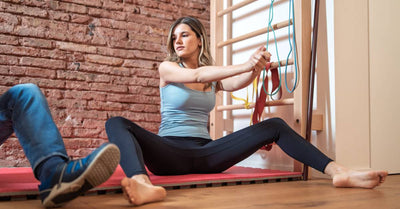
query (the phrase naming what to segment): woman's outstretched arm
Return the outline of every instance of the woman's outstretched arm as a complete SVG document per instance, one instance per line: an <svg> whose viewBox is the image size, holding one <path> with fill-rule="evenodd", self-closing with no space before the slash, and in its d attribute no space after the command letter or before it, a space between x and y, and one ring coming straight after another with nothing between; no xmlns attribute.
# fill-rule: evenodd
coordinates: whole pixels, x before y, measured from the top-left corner
<svg viewBox="0 0 400 209"><path fill-rule="evenodd" d="M159 67L160 82L162 86L172 82L179 83L206 83L215 81L220 82L222 88L218 90L234 90L240 87L242 88L250 83L260 72L269 60L270 54L266 52L264 47L260 47L250 58L249 60L242 64L226 66L204 66L197 68L183 68L178 65L178 63L166 61L162 62ZM240 78L236 78L236 75L240 75Z"/></svg>

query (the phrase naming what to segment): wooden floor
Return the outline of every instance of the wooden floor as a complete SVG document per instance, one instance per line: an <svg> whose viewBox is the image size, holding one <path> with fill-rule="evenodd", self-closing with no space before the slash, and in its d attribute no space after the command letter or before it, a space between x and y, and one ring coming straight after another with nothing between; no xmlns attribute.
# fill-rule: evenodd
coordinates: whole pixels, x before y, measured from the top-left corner
<svg viewBox="0 0 400 209"><path fill-rule="evenodd" d="M385 209L400 208L400 175L389 175L385 184L373 189L360 189L332 188L330 180L320 180L298 181L257 184L186 189L168 190L168 195L165 201L161 202L144 205L136 208L145 209L151 208L164 209L227 209L238 208L242 209L265 208L271 208L276 209L285 208L313 208L336 209L362 208L363 209ZM96 208L99 209L108 209L131 208L125 199L123 199L122 194L105 194L103 195L88 195L80 197L64 206L63 208L86 209ZM14 200L10 201L0 201L0 209L11 208L15 209L36 208L43 208L39 200Z"/></svg>

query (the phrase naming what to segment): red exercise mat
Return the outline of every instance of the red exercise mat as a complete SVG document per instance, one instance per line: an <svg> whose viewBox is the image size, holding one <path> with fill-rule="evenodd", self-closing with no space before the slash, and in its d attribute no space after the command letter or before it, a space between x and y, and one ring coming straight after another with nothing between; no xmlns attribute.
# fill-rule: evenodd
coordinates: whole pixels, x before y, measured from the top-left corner
<svg viewBox="0 0 400 209"><path fill-rule="evenodd" d="M169 176L157 176L150 173L150 179L154 185L167 186L165 187L172 186L197 185L213 183L225 183L232 182L253 181L271 179L280 179L297 178L301 177L301 172L294 172L274 170L243 167L235 166L222 173L212 174L193 174ZM33 194L38 194L38 186L40 182L35 179L31 167L19 167L17 168L0 168L0 196L26 195ZM119 165L113 175L104 183L92 190L100 190L119 189L121 179L126 176Z"/></svg>

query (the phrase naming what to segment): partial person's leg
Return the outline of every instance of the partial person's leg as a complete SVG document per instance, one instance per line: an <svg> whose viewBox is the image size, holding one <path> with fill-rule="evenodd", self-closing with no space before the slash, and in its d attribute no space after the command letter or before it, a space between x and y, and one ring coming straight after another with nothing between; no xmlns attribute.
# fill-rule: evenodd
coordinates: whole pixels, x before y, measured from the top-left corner
<svg viewBox="0 0 400 209"><path fill-rule="evenodd" d="M106 181L112 174L118 164L119 158L119 150L115 145L109 144L105 144L85 158L76 160L69 160L60 134L52 118L46 99L38 87L33 84L23 84L12 87L0 97L0 137L1 143L15 131L16 134L34 171L35 176L42 183L39 187L41 200L44 206L49 207L56 207L77 197L88 190Z"/></svg>
<svg viewBox="0 0 400 209"><path fill-rule="evenodd" d="M15 132L34 171L36 177L39 178L38 172L36 168L42 162L53 156L58 156L62 159L67 160L68 158L63 141L50 113L46 99L38 87L33 84L20 84L11 88L1 96L0 101L0 140L1 142L5 140L15 131Z"/></svg>

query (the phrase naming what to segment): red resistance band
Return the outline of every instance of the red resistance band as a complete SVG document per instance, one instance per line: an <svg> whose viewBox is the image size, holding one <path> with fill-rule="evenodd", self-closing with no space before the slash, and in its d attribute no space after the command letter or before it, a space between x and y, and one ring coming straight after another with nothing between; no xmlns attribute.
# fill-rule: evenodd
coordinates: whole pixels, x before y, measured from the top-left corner
<svg viewBox="0 0 400 209"><path fill-rule="evenodd" d="M252 119L253 124L257 124L259 121L263 113L265 106L267 96L266 92L267 91L268 93L268 76L266 76L264 80L264 86L266 91L264 91L265 90L261 88L259 97L256 100L256 102L253 114ZM276 90L279 86L279 80L278 69L276 68L270 69L271 63L267 63L266 67L266 71L271 71L272 89L271 93L272 92L276 91ZM261 148L263 150L267 150L268 151L272 149L272 144L267 144L269 145L266 145ZM278 96L280 100L281 95L281 89L279 89L279 90ZM258 75L257 80L257 84L259 81L259 76Z"/></svg>

